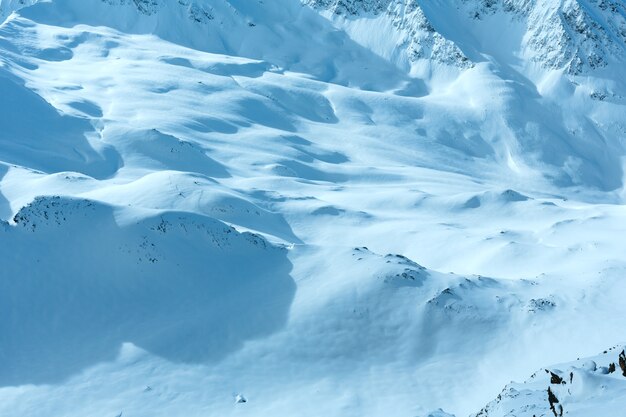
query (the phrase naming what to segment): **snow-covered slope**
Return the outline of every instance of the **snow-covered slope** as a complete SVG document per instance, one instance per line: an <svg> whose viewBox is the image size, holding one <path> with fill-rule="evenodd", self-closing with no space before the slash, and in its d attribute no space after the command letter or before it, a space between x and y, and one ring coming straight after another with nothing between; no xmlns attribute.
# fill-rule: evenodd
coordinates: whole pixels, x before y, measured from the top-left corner
<svg viewBox="0 0 626 417"><path fill-rule="evenodd" d="M116 208L90 200L76 200L58 197L40 197L14 215L14 225L2 224L3 241L11 241L11 246L2 251L3 276L2 289L2 385L10 385L58 381L94 363L115 357L122 343L129 342L176 362L215 360L236 349L248 339L271 333L285 322L295 285L289 274L291 267L284 249L274 248L260 237L246 233L242 234L218 221L184 212L144 213L133 215L127 209L123 220L115 217Z"/></svg>
<svg viewBox="0 0 626 417"><path fill-rule="evenodd" d="M510 380L519 380L546 365L591 355L623 341L625 224L623 172L626 132L624 4L618 1L218 0L0 0L0 261L0 416L282 416L464 416L480 411ZM605 411L618 410L624 387L618 371L607 376L572 363L582 385L553 387L566 412L582 415L602 403ZM528 395L503 395L482 412L494 417L514 409L549 411L545 374L513 388ZM604 356L594 359L599 366L608 366ZM547 368L566 373L569 365Z"/></svg>
<svg viewBox="0 0 626 417"><path fill-rule="evenodd" d="M305 0L305 3L343 17L342 22L352 26L361 26L366 34L360 38L375 48L382 38L395 36L398 41L394 49L404 49L410 61L424 59L462 67L471 66L471 59L478 61L484 60L483 54L494 54L499 49L505 53L513 53L531 62L537 62L547 69L563 69L570 74L577 74L608 66L610 62L624 63L626 57L624 45L626 40L626 6L619 0L569 0L565 1L549 0L538 1L518 0L473 0L428 2L416 0ZM387 20L391 23L385 36L367 31L367 27L358 20Z"/></svg>
<svg viewBox="0 0 626 417"><path fill-rule="evenodd" d="M600 355L546 368L535 373L524 384L514 383L507 386L499 396L474 416L476 417L517 416L521 417L542 415L549 416L570 416L619 415L626 401L626 354L622 346L616 346L604 351Z"/></svg>

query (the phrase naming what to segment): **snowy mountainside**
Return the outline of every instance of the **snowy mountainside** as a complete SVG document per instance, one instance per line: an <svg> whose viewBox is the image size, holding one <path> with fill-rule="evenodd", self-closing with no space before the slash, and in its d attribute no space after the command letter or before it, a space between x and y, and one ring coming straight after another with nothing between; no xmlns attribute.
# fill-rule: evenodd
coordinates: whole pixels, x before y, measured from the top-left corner
<svg viewBox="0 0 626 417"><path fill-rule="evenodd" d="M479 412L474 417L489 417L514 415L521 417L530 417L539 415L552 416L572 416L613 415L621 411L615 409L626 403L626 357L623 346L615 346L598 355L554 366L539 370L523 383L510 383L498 397Z"/></svg>
<svg viewBox="0 0 626 417"><path fill-rule="evenodd" d="M401 62L403 57L405 61L412 62L423 59L455 67L464 68L471 67L472 64L455 43L445 38L434 28L417 1L350 1L328 0L308 0L304 3L316 8L331 10L334 14L350 18L364 15L377 16L387 16L390 20L388 34L393 36L395 32L399 32L398 45L383 45L390 50L375 49L380 55L392 57L398 54L401 58L395 57L396 62ZM377 43L381 42L381 36L371 34L370 40Z"/></svg>
<svg viewBox="0 0 626 417"><path fill-rule="evenodd" d="M434 146L428 146L427 158L414 155L428 165L440 147L444 148L438 162L450 165L450 170L464 172L467 165L461 162L466 155L479 160L497 159L499 168L507 166L512 175L526 177L536 172L558 185L590 185L603 190L616 189L621 178L621 162L617 152L604 150L621 148L620 138L626 129L613 115L619 114L621 107L621 86L611 79L567 81L552 75L535 85L500 64L482 64L455 76L443 70L439 73L447 74L442 82L439 75L423 80L409 77L389 62L349 39L337 34L337 30L311 11L288 1L289 7L282 9L257 10L261 5L254 4L252 11L262 14L268 23L249 26L249 18L237 8L224 6L222 24L201 25L182 14L184 8L176 2L160 3L159 12L149 16L140 13L134 4L111 5L93 0L73 6L70 0L38 4L23 11L36 19L85 19L95 25L113 26L120 30L140 33L153 32L169 40L177 41L182 37L186 46L203 45L202 50L238 55L261 61L272 73L292 72L312 74L319 81L377 91L393 90L400 95L426 96L422 102L412 100L412 113L424 116L410 118L416 132L427 132L426 141L435 140ZM439 123L429 123L430 111L445 105L455 96L454 105L461 107L454 112L446 130L429 131L429 126L443 126ZM295 22L313 32L327 34L313 39L306 51L299 47L306 33L289 22ZM291 34L289 42L279 43L278 36L286 30ZM451 140L460 130L467 139L461 142ZM547 128L549 120L563 119L558 125ZM227 36L226 29L231 27L242 29ZM402 114L398 114L394 129L402 122ZM263 35L243 36L260 31ZM483 95L480 91L490 91L492 95ZM435 110L432 118L443 113ZM451 151L460 153L451 159ZM18 22L6 25L8 30ZM329 37L338 38L328 43Z"/></svg>
<svg viewBox="0 0 626 417"><path fill-rule="evenodd" d="M474 0L431 2L411 0L307 0L304 2L316 8L327 9L350 20L361 17L388 16L393 23L392 27L403 33L404 40L398 47L407 49L411 61L423 58L464 67L470 66L472 62L468 57L483 61L481 54L489 53L494 44L510 44L520 56L540 63L543 67L551 69L562 69L569 74L576 75L598 68L606 67L611 59L623 63L626 58L626 9L624 3L616 0L588 1L583 0L553 1L501 0ZM477 45L466 40L475 35L481 42ZM428 56L424 51L429 46L433 48ZM497 15L498 22L494 22L493 15ZM441 20L444 15L448 21ZM500 25L508 23L508 27Z"/></svg>
<svg viewBox="0 0 626 417"><path fill-rule="evenodd" d="M626 48L626 7L623 2L616 0L595 0L590 1L576 0L561 2L543 2L511 1L495 2L486 0L476 8L474 17L479 19L483 16L495 13L500 9L508 13L525 18L527 30L525 37L526 47L538 54L532 58L549 68L563 68L568 74L579 74L607 66L612 59L624 63Z"/></svg>
<svg viewBox="0 0 626 417"><path fill-rule="evenodd" d="M320 416L466 416L483 409L495 416L512 408L549 410L545 376L513 387L529 395L503 397L485 407L510 380L520 380L547 364L583 357L623 342L624 293L624 156L626 88L623 65L622 1L500 1L100 0L0 1L0 226L2 271L0 281L0 415L15 416ZM570 394L554 390L568 413L621 396L621 378L578 371L591 388Z"/></svg>

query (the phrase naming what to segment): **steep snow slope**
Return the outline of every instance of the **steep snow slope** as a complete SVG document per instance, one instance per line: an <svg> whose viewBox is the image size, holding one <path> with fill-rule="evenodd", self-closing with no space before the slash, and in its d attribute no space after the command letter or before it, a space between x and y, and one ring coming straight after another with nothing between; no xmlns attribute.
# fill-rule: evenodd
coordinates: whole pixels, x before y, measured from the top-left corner
<svg viewBox="0 0 626 417"><path fill-rule="evenodd" d="M621 24L623 5L618 2L485 2L351 1L325 2L222 0L216 1L62 0L26 2L0 0L0 176L1 257L0 416L158 416L257 415L425 416L439 408L462 415L478 411L512 379L520 379L547 364L594 353L623 340L624 294L623 142L626 131ZM570 32L569 20L562 20L567 42L547 25L576 9L586 30ZM542 384L523 406L545 407ZM602 65L588 65L591 54L602 54ZM585 406L586 392L573 399Z"/></svg>
<svg viewBox="0 0 626 417"><path fill-rule="evenodd" d="M570 74L580 74L587 71L608 66L609 62L616 61L623 64L626 58L624 44L626 40L626 6L619 0L569 0L565 1L549 0L538 1L518 0L473 0L428 2L416 0L304 0L305 3L343 17L343 22L351 26L355 20L389 20L391 24L386 37L398 33L400 41L395 46L400 49L406 49L410 61L427 59L463 67L471 65L467 58L478 61L484 60L481 54L492 54L498 49L541 64L544 68L563 69ZM370 33L360 38L375 47L382 37Z"/></svg>

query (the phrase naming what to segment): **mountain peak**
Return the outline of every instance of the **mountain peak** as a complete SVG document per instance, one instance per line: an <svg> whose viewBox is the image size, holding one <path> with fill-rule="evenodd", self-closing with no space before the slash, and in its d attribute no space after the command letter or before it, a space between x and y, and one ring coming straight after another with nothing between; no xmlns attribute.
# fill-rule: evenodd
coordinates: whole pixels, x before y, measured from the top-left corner
<svg viewBox="0 0 626 417"><path fill-rule="evenodd" d="M497 42L509 37L521 56L525 56L547 69L563 69L567 74L575 75L605 67L613 60L625 61L626 53L626 10L624 4L616 0L589 1L581 0L535 2L526 0L464 0L460 2L448 1L435 3L417 0L303 0L309 6L327 10L346 19L364 18L387 15L402 39L398 46L405 49L412 60L429 59L463 68L473 66L468 56L490 52L485 50L470 51L457 41L466 35L450 29L449 24L440 20L444 17L460 28L471 26L475 32L486 33L491 42ZM503 14L496 19L510 20L512 24L522 25L524 29L520 34L497 27L490 27L493 17L498 14ZM474 20L482 23L474 24L466 20ZM438 21L433 23L429 16Z"/></svg>

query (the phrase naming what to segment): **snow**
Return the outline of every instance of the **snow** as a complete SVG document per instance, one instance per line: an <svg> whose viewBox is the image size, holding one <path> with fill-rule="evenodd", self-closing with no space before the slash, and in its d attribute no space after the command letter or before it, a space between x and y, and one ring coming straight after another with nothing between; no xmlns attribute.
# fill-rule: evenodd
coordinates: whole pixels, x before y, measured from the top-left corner
<svg viewBox="0 0 626 417"><path fill-rule="evenodd" d="M536 372L524 383L511 383L505 388L498 398L487 405L476 417L493 417L513 414L522 417L537 415L553 415L584 416L608 414L613 415L617 413L626 400L626 385L622 371L617 363L622 346L614 346L593 357L595 359L581 360L555 365ZM555 412L550 409L547 391L548 387L559 403L554 403ZM607 366L596 367L595 360ZM616 368L609 372L611 364Z"/></svg>
<svg viewBox="0 0 626 417"><path fill-rule="evenodd" d="M13 416L365 416L466 416L485 408L494 417L516 409L547 414L549 375L542 371L525 383L508 385L503 396L490 403L511 380L523 380L539 368L575 373L573 384L552 387L569 416L618 415L626 381L619 372L603 373L619 352L595 353L623 343L625 223L623 173L626 91L622 52L626 47L619 35L621 5L612 1L526 2L323 1L269 0L94 0L0 1L0 239L0 415ZM600 38L582 29L561 45L539 15L554 16L573 10ZM579 54L603 54L602 65L571 67L573 49Z"/></svg>

